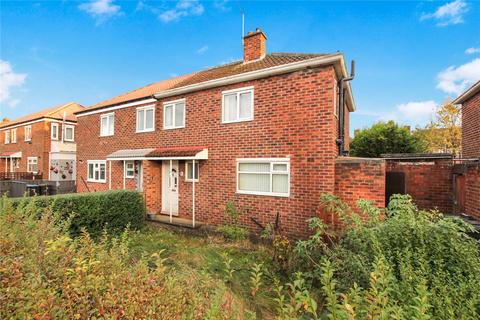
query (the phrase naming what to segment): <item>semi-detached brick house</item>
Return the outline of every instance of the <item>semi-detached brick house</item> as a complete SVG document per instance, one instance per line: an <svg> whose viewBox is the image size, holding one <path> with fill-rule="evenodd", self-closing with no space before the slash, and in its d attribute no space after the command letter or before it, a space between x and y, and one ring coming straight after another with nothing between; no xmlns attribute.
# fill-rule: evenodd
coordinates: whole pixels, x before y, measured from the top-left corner
<svg viewBox="0 0 480 320"><path fill-rule="evenodd" d="M76 118L73 113L85 109L81 105L72 102L50 108L18 118L12 121L3 121L0 125L0 172L4 178L22 178L25 173L34 174L48 180L59 181L75 180L75 157L76 147L75 136Z"/></svg>
<svg viewBox="0 0 480 320"><path fill-rule="evenodd" d="M464 175L465 193L465 212L470 215L480 218L480 80L458 97L454 102L456 104L462 104L462 142L463 158L470 159L467 163Z"/></svg>
<svg viewBox="0 0 480 320"><path fill-rule="evenodd" d="M77 113L78 123L77 148L78 170L77 187L80 192L114 189L136 189L144 191L148 213L185 218L194 221L215 224L222 223L225 204L233 200L238 207L247 208L241 222L254 227L250 217L264 225L274 221L278 212L283 230L291 235L303 235L306 231L305 220L318 214L320 194L335 192L335 161L348 147L348 138L342 143L342 135L348 136L349 112L356 110L350 86L345 82L343 96L338 93L340 79L348 77L343 54L266 53L266 35L258 29L244 37L244 60L239 61L151 84L102 102ZM343 130L339 130L339 123L344 123ZM338 121L343 116L345 121Z"/></svg>

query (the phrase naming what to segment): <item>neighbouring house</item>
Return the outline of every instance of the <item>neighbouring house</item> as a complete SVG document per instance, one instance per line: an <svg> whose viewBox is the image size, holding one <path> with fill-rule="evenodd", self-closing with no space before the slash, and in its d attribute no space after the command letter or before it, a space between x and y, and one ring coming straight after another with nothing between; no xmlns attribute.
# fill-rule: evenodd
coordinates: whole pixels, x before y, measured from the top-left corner
<svg viewBox="0 0 480 320"><path fill-rule="evenodd" d="M77 112L77 190L83 192L116 189L136 189L144 192L146 206L151 218L170 221L185 219L193 225L200 223L222 224L225 205L229 200L246 210L240 222L255 228L254 220L263 226L275 220L278 213L282 230L291 235L301 235L307 232L305 220L319 214L321 193L344 193L354 200L350 190L343 190L352 180L361 179L357 186L362 189L374 188L379 194L377 203L384 206L384 161L359 161L349 158L338 162L348 151L349 113L356 110L343 54L266 53L266 35L259 29L244 36L244 51L242 60L154 83L109 99ZM382 167L374 177L360 174L365 166ZM357 174L343 176L342 183L336 183L336 177L350 169L357 170ZM380 181L379 185L369 185L372 180ZM369 190L358 194L368 197Z"/></svg>
<svg viewBox="0 0 480 320"><path fill-rule="evenodd" d="M456 169L457 193L460 194L459 200L461 209L467 214L480 218L480 80L454 100L453 103L462 105L462 134L463 164Z"/></svg>
<svg viewBox="0 0 480 320"><path fill-rule="evenodd" d="M76 117L73 113L84 109L81 105L72 102L27 115L11 121L7 120L0 123L0 180L21 180L34 178L55 181L76 181Z"/></svg>

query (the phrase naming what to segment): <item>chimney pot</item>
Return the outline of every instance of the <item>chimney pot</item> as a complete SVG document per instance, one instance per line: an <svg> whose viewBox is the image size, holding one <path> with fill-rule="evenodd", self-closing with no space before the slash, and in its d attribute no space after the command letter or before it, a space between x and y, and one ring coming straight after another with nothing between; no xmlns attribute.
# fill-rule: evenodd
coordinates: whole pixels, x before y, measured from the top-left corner
<svg viewBox="0 0 480 320"><path fill-rule="evenodd" d="M256 28L256 32L249 32L244 38L244 62L247 62L261 59L265 57L266 53L266 42L267 38L260 28Z"/></svg>

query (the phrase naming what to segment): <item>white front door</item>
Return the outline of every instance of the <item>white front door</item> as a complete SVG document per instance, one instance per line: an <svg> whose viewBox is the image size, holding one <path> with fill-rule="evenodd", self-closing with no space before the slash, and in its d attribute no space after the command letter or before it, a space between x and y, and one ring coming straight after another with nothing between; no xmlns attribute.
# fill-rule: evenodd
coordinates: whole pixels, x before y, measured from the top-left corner
<svg viewBox="0 0 480 320"><path fill-rule="evenodd" d="M162 168L162 212L167 214L171 211L173 215L178 215L178 183L179 179L178 170L178 161L163 161Z"/></svg>

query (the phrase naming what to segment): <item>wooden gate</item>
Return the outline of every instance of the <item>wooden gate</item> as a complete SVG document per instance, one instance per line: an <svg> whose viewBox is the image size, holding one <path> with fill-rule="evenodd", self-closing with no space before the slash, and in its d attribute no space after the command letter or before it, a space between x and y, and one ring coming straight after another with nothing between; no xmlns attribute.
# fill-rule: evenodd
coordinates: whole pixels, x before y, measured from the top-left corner
<svg viewBox="0 0 480 320"><path fill-rule="evenodd" d="M466 200L465 193L465 175L461 174L462 175L455 175L455 202L456 206L455 209L455 213L464 213L465 211L465 198Z"/></svg>

